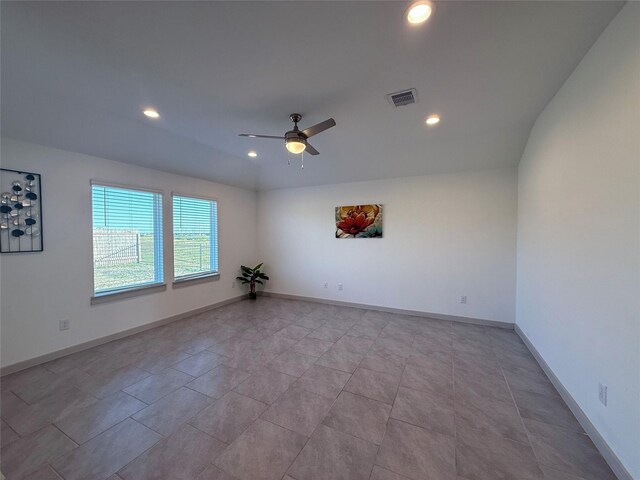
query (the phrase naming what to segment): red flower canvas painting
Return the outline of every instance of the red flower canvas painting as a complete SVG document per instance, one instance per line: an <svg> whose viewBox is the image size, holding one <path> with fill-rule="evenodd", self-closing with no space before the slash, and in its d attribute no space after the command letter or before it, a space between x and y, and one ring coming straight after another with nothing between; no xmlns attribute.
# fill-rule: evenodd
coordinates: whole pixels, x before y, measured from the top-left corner
<svg viewBox="0 0 640 480"><path fill-rule="evenodd" d="M382 237L382 205L378 204L364 205L340 206L335 208L336 238L377 238Z"/></svg>

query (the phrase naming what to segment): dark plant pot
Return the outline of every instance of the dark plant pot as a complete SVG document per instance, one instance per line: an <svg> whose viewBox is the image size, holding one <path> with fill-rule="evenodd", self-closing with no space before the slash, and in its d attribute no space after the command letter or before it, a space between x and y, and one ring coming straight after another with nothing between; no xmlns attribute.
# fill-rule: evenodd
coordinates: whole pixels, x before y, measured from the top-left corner
<svg viewBox="0 0 640 480"><path fill-rule="evenodd" d="M252 300L254 300L258 297L257 296L256 292L250 292L249 294L249 298Z"/></svg>

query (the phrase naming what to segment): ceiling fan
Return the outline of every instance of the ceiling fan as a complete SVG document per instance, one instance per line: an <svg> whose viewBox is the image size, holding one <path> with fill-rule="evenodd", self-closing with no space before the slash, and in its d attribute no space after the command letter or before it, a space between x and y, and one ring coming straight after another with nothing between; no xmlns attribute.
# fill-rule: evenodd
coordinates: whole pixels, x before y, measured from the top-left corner
<svg viewBox="0 0 640 480"><path fill-rule="evenodd" d="M312 155L318 155L319 153L313 146L308 143L307 139L336 125L335 119L331 118L303 130L298 129L298 124L303 116L297 113L293 113L289 116L294 125L293 129L286 132L284 136L278 136L251 134L239 134L239 136L255 138L263 138L284 140L287 150L295 154L299 154L305 151Z"/></svg>

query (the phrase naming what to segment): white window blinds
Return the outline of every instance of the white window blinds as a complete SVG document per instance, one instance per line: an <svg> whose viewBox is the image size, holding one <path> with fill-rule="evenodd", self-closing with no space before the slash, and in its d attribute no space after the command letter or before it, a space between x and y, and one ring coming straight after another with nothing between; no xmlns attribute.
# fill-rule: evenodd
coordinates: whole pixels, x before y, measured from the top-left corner
<svg viewBox="0 0 640 480"><path fill-rule="evenodd" d="M162 194L153 192L93 184L92 189L94 289L95 294L129 289L163 282L162 225Z"/></svg>
<svg viewBox="0 0 640 480"><path fill-rule="evenodd" d="M218 230L217 201L184 196L174 195L173 200L174 279L181 279L210 274L218 272Z"/></svg>

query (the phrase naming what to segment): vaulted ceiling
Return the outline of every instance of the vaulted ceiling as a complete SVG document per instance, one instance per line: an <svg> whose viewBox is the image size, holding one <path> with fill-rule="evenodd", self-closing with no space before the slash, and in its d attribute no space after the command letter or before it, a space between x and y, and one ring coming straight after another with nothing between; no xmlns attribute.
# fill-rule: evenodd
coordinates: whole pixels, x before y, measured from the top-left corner
<svg viewBox="0 0 640 480"><path fill-rule="evenodd" d="M533 122L624 2L502 1L437 2L434 16L421 27L411 27L403 21L404 1L306 2L99 2L1 2L1 123L3 136L254 189L266 189L345 182L501 167L518 164ZM338 125L312 139L320 156L305 156L305 170L299 170L299 157L290 156L279 141L237 137L242 132L282 135L291 126L288 116L295 111L303 114L302 128L333 116ZM385 100L385 94L408 88L417 88L419 103L395 109ZM441 124L427 129L424 120L429 113L440 113ZM140 111L150 105L162 114L159 120L147 119ZM255 160L246 156L249 149L259 153Z"/></svg>

